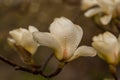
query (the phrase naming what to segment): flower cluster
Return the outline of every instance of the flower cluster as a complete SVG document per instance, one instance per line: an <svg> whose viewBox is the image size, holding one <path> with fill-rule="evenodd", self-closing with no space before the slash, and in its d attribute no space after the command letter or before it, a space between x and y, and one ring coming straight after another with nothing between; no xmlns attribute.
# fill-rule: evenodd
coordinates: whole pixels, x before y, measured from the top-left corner
<svg viewBox="0 0 120 80"><path fill-rule="evenodd" d="M57 59L64 62L68 62L73 60L79 57L80 56L94 56L96 55L96 51L91 47L87 46L82 46L78 47L79 44L81 40L83 35L83 31L81 27L78 25L74 24L68 19L64 17L60 17L62 18L56 18L53 22L52 24L51 22L50 29L49 27L50 32L42 32L38 31L35 27L29 26L29 30L28 30L21 28L13 30L9 32L12 37L12 39L9 39L9 42L14 43L17 45L19 45L26 49L26 50L32 54L34 54L37 49L39 43L39 45L47 46L53 49L54 49L54 53Z"/></svg>
<svg viewBox="0 0 120 80"><path fill-rule="evenodd" d="M82 5L85 5L81 7L83 7L83 9L91 8L89 7L95 6L97 6L93 8L88 10L89 11L85 12L85 16L87 17L91 17L97 14L101 15L101 16L100 20L103 25L106 25L110 23L111 19L117 16L119 16L120 12L120 0L86 0L88 1L84 0L82 1Z"/></svg>
<svg viewBox="0 0 120 80"><path fill-rule="evenodd" d="M59 71L61 68L61 64L62 66L66 63L76 59L80 57L81 56L86 56L93 57L97 54L98 56L109 64L109 68L115 79L116 80L118 80L115 74L116 72L116 66L120 61L120 34L118 38L113 34L107 31L104 33L93 37L92 47L84 45L80 46L79 45L82 39L83 35L83 31L82 27L73 23L68 19L64 17L59 17L61 18L55 18L53 22L51 23L49 28L49 32L43 32L39 31L36 27L32 26L29 26L28 29L22 28L15 29L10 31L9 33L10 37L8 39L9 44L19 53L21 58L24 63L28 64L32 67L34 67L31 72L35 73L36 75L36 72L34 72L37 67L34 63L33 55L35 54L39 46L46 46L52 49L53 49L56 59L60 61L60 66L58 67ZM110 29L114 29L114 31L119 31L116 29L120 29L120 25L119 18L118 18L120 15L120 0L82 0L81 8L84 10L87 10L84 15L87 17L93 17L94 21L96 21L96 23L101 23L98 25L102 26L106 26L108 27L110 22L112 22L110 25L113 27ZM46 61L45 65L40 66L43 71L46 66L47 62ZM29 71L28 69L25 71ZM2 60L5 61L6 63L6 60ZM38 72L42 73L41 71ZM106 31L107 29L107 28L105 29Z"/></svg>
<svg viewBox="0 0 120 80"><path fill-rule="evenodd" d="M71 21L64 17L60 17L62 18L56 18L53 23L52 22L49 29L50 31L50 33L46 32L35 32L34 31L33 36L35 40L36 41L41 45L47 46L54 49L55 50L55 54L58 60L59 60L63 61L68 62L79 57L80 56L95 56L96 52L95 51L92 47L85 46L81 46L78 48L77 48L81 40L83 35L83 31L81 27L78 25L73 24Z"/></svg>

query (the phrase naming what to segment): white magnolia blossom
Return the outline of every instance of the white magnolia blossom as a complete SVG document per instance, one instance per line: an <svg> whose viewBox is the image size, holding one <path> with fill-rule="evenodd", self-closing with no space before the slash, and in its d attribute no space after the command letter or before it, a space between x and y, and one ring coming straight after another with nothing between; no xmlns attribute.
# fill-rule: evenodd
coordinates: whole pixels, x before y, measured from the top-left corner
<svg viewBox="0 0 120 80"><path fill-rule="evenodd" d="M96 51L91 47L85 46L81 46L78 48L77 48L80 42L83 35L83 31L81 27L78 25L73 24L70 20L64 17L60 17L62 18L56 18L53 23L52 22L49 29L50 31L50 33L46 32L35 32L34 31L33 36L35 40L36 41L41 45L50 47L50 48L54 49L56 58L59 60L63 61L68 62L79 57L80 56L94 56L96 55Z"/></svg>
<svg viewBox="0 0 120 80"><path fill-rule="evenodd" d="M111 64L118 64L120 56L120 37L117 39L113 34L109 32L104 32L106 33L100 34L97 36L93 37L93 41L92 46L97 50L98 54L98 56L105 60L106 61Z"/></svg>
<svg viewBox="0 0 120 80"><path fill-rule="evenodd" d="M38 31L35 27L31 26L30 25L28 30L24 28L15 29L9 32L9 34L11 37L12 38L8 38L8 42L11 44L16 44L14 45L21 46L22 47L30 53L33 54L35 53L39 45L33 40L32 32Z"/></svg>
<svg viewBox="0 0 120 80"><path fill-rule="evenodd" d="M100 20L103 25L106 25L111 21L112 17L115 17L119 15L120 13L120 0L95 0L97 1L96 5L97 3L98 7L93 8L89 10L86 12L85 13L86 18L87 17L91 17L95 15L100 13L104 13L103 17L102 15L100 19ZM89 0L88 0L88 4L89 2ZM82 5L84 5L83 3ZM94 3L93 5L95 5Z"/></svg>

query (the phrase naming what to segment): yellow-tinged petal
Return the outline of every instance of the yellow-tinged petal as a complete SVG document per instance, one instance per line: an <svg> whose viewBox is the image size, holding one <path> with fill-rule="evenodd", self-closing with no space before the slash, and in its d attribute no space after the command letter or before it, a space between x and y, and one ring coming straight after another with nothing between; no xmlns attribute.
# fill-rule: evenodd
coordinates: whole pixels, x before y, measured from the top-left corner
<svg viewBox="0 0 120 80"><path fill-rule="evenodd" d="M92 46L97 50L98 54L101 58L105 60L109 63L113 64L118 62L118 58L119 52L120 48L119 50L119 45L117 39L113 34L109 32L105 32L104 34L99 35L100 36L93 37L93 41ZM101 38L98 37L101 37L101 35L102 35L102 39L101 41Z"/></svg>
<svg viewBox="0 0 120 80"><path fill-rule="evenodd" d="M81 9L84 10L85 10L93 6L97 5L97 0L82 0L81 3Z"/></svg>
<svg viewBox="0 0 120 80"><path fill-rule="evenodd" d="M34 54L36 51L39 45L33 40L33 36L32 36L31 32L27 31L23 33L22 37L21 46L23 46L26 50L32 54Z"/></svg>
<svg viewBox="0 0 120 80"><path fill-rule="evenodd" d="M91 9L84 13L86 14L83 14L87 17L91 17L101 12L101 9L99 8L95 8Z"/></svg>
<svg viewBox="0 0 120 80"><path fill-rule="evenodd" d="M35 27L30 25L28 28L28 30L32 33L38 31L40 31Z"/></svg>
<svg viewBox="0 0 120 80"><path fill-rule="evenodd" d="M100 20L103 25L105 25L109 24L112 18L112 15L106 15L102 17L101 16Z"/></svg>
<svg viewBox="0 0 120 80"><path fill-rule="evenodd" d="M55 39L54 35L51 34L46 32L34 32L33 34L34 40L40 44L40 45L47 46L54 49L55 50L55 54L57 58L57 59L61 60L63 57L63 51L61 47L61 46L57 40L58 39Z"/></svg>
<svg viewBox="0 0 120 80"><path fill-rule="evenodd" d="M80 46L75 52L73 56L69 59L67 60L68 62L78 58L81 56L88 56L92 57L96 56L96 50L94 48L87 46Z"/></svg>
<svg viewBox="0 0 120 80"><path fill-rule="evenodd" d="M23 47L24 49L26 49L27 51L30 52L31 54L34 54L36 51L38 46L38 44L33 40L32 32L37 31L37 29L35 30L35 27L32 26L32 27L29 27L29 30L26 29L24 28L15 29L9 32L10 35L15 42L16 45ZM30 30L30 31L29 31Z"/></svg>
<svg viewBox="0 0 120 80"><path fill-rule="evenodd" d="M23 28L18 28L20 29L15 29L9 32L10 36L17 42L15 43L19 45L21 43L22 35L23 33L27 31L27 30Z"/></svg>

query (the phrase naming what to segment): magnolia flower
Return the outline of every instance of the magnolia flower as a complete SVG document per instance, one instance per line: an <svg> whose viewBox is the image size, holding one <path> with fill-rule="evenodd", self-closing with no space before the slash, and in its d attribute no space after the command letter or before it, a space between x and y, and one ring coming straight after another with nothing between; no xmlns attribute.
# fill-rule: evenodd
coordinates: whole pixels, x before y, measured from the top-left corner
<svg viewBox="0 0 120 80"><path fill-rule="evenodd" d="M8 41L11 46L17 51L19 52L17 53L19 53L21 58L23 61L24 62L30 64L34 63L32 62L34 61L30 58L33 57L30 55L33 55L36 51L39 45L33 40L32 32L37 31L38 31L35 27L31 26L30 25L28 30L23 28L15 29L9 32L9 33L11 37L12 38L8 38Z"/></svg>
<svg viewBox="0 0 120 80"><path fill-rule="evenodd" d="M38 45L33 39L32 32L38 31L35 27L31 26L30 25L28 30L23 28L15 29L9 32L9 33L12 38L8 38L8 41L12 43L16 43L14 44L18 45L22 47L30 53L33 54L35 53L38 47Z"/></svg>
<svg viewBox="0 0 120 80"><path fill-rule="evenodd" d="M100 34L97 36L93 37L93 39L92 46L97 50L98 54L98 56L106 61L110 64L118 64L120 55L120 37L117 39L113 34L109 32L104 32L106 33Z"/></svg>
<svg viewBox="0 0 120 80"><path fill-rule="evenodd" d="M96 5L97 5L97 0L82 0L81 3L81 9L84 10L85 10Z"/></svg>
<svg viewBox="0 0 120 80"><path fill-rule="evenodd" d="M119 14L120 10L120 0L96 0L97 2L98 7L93 8L87 11L85 14L86 17L91 17L99 13L104 13L104 14L100 19L101 23L104 25L106 25L111 21L112 17L115 17L119 15L120 13Z"/></svg>
<svg viewBox="0 0 120 80"><path fill-rule="evenodd" d="M62 18L56 18L53 23L52 22L49 29L50 31L50 33L46 32L35 32L34 31L33 36L35 40L36 41L41 45L50 47L50 48L54 49L56 58L61 61L69 62L70 61L79 57L80 56L95 56L96 54L95 50L91 47L86 46L82 46L78 48L77 48L80 42L83 35L83 31L81 27L78 25L73 24L70 20L64 17L60 17Z"/></svg>

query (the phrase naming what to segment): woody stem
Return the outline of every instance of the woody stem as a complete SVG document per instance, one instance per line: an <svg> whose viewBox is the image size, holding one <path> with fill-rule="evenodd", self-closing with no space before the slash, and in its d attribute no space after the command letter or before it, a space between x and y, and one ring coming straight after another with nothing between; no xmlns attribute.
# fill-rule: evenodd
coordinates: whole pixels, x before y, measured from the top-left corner
<svg viewBox="0 0 120 80"><path fill-rule="evenodd" d="M51 78L59 74L62 70L64 66L65 65L60 63L55 71L55 72L48 74L43 73L44 69L51 58L52 57L52 53L49 58L49 59L46 60L44 65L43 66L43 70L39 70L38 68L34 67L30 68L25 66L20 66L22 65L17 64L14 62L8 59L1 55L0 56L0 60L6 63L15 68L15 70L19 70L30 73L37 75L41 75L46 78ZM41 66L40 65L40 67L41 67Z"/></svg>
<svg viewBox="0 0 120 80"><path fill-rule="evenodd" d="M115 80L118 80L116 73L116 67L113 65L109 65L109 69L111 73Z"/></svg>

